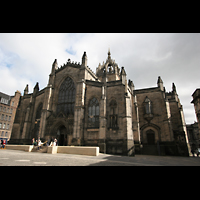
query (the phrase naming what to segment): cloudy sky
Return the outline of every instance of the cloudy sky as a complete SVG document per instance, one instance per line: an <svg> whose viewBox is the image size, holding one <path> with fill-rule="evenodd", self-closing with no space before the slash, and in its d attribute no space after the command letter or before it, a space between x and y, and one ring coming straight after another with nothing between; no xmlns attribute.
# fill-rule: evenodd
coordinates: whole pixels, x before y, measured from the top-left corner
<svg viewBox="0 0 200 200"><path fill-rule="evenodd" d="M86 33L82 34L71 33L67 34L59 33L24 33L26 34L18 33L0 33L0 91L12 96L17 89L23 93L26 84L29 84L29 92L33 92L33 88L38 81L41 89L46 87L51 69L52 64L56 58L59 66L63 65L70 57L71 61L80 62L84 51L87 51L88 61L88 65L95 73L99 63L106 61L108 48L110 48L112 58L118 63L119 67L124 66L127 74L127 78L132 80L136 89L139 89L157 86L157 77L161 76L167 92L172 91L172 82L175 83L180 100L184 110L186 123L193 123L196 119L194 108L191 102L192 98L191 96L195 89L200 87L200 34L184 33L163 33L159 34L149 33Z"/></svg>

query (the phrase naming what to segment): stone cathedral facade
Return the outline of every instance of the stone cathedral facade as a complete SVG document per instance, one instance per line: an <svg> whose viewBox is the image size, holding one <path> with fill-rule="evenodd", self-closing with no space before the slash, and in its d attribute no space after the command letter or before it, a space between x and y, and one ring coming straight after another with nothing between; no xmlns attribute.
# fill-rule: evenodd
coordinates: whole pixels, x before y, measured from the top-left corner
<svg viewBox="0 0 200 200"><path fill-rule="evenodd" d="M59 68L56 59L53 63L47 87L40 91L38 82L34 88L33 93L29 93L29 89L27 85L20 99L13 127L11 142L16 143L30 144L32 137L36 138L39 136L44 141L51 137L57 138L60 146L65 145L99 146L101 152L113 154L132 155L136 153L160 155L179 155L188 156L189 151L189 147L185 122L182 108L176 90L176 86L173 84L171 92L166 92L162 80L159 76L157 82L157 87L136 90L132 81L127 79L126 73L124 67L120 68L116 62L112 58L109 50L106 61L98 66L95 74L87 65L87 56L85 51L83 55L81 63L73 62L69 59L64 65Z"/></svg>

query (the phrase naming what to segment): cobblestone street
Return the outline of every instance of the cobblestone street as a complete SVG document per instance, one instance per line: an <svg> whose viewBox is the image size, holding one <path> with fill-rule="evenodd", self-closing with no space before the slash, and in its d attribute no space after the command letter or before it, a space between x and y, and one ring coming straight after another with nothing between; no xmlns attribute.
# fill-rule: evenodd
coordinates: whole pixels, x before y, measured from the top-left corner
<svg viewBox="0 0 200 200"><path fill-rule="evenodd" d="M200 157L181 157L159 156L141 155L137 155L134 157L121 156L105 154L100 154L98 157L92 156L75 155L69 154L52 154L32 152L27 152L15 150L0 150L0 166L200 166Z"/></svg>

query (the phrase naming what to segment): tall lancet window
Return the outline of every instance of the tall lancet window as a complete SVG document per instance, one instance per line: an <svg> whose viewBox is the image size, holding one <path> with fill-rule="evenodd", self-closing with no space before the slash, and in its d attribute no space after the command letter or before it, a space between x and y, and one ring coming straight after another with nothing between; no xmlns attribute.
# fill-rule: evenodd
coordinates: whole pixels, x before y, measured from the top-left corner
<svg viewBox="0 0 200 200"><path fill-rule="evenodd" d="M96 98L92 98L89 103L88 112L88 128L99 128L99 103L97 99Z"/></svg>
<svg viewBox="0 0 200 200"><path fill-rule="evenodd" d="M144 102L145 108L145 114L152 114L152 104L149 98L147 96Z"/></svg>
<svg viewBox="0 0 200 200"><path fill-rule="evenodd" d="M72 114L70 115L74 115L74 111L75 97L76 92L75 85L73 81L70 77L67 77L63 82L60 87L59 92L58 98L57 111L57 115L59 112L63 112L66 116Z"/></svg>
<svg viewBox="0 0 200 200"><path fill-rule="evenodd" d="M117 128L118 126L118 122L117 107L117 102L114 100L112 100L109 105L110 107L110 128Z"/></svg>

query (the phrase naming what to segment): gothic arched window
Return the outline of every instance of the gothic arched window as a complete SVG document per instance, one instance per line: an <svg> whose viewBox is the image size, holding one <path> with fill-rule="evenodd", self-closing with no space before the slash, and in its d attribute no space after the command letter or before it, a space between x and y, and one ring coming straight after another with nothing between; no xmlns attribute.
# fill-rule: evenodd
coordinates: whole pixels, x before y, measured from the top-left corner
<svg viewBox="0 0 200 200"><path fill-rule="evenodd" d="M117 112L117 102L114 100L112 100L109 105L110 107L110 128L117 128L118 127Z"/></svg>
<svg viewBox="0 0 200 200"><path fill-rule="evenodd" d="M43 105L44 104L40 103L37 109L36 114L36 119L40 119L41 118L41 114L43 106Z"/></svg>
<svg viewBox="0 0 200 200"><path fill-rule="evenodd" d="M152 114L152 104L149 98L147 96L144 102L145 108L145 113L148 114Z"/></svg>
<svg viewBox="0 0 200 200"><path fill-rule="evenodd" d="M63 82L60 87L59 91L57 107L57 114L62 111L65 115L69 115L70 114L74 115L74 109L75 99L75 95L76 91L74 82L73 81L70 77L67 77Z"/></svg>
<svg viewBox="0 0 200 200"><path fill-rule="evenodd" d="M99 103L97 99L96 98L92 98L89 103L88 110L88 127L93 128L99 128Z"/></svg>
<svg viewBox="0 0 200 200"><path fill-rule="evenodd" d="M42 112L43 104L44 103L40 103L36 111L35 124L33 131L33 135L34 133L33 137L36 138L38 138L39 135L37 134L39 134L40 122Z"/></svg>

